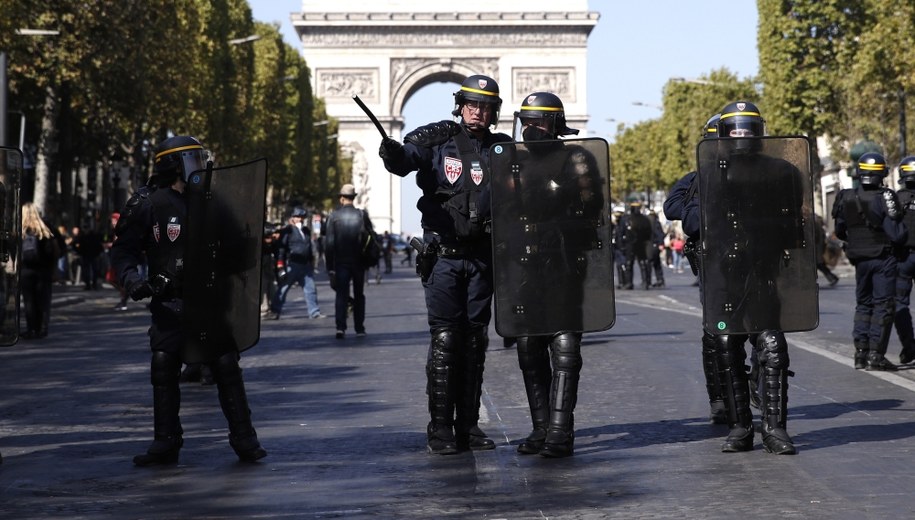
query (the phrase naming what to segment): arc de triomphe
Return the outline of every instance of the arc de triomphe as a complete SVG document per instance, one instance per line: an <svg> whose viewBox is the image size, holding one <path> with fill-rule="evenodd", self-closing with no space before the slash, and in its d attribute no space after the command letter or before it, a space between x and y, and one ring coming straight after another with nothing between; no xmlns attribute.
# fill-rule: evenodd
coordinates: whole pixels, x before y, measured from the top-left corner
<svg viewBox="0 0 915 520"><path fill-rule="evenodd" d="M499 126L502 131L511 128L512 115L525 95L533 91L552 91L562 98L570 126L584 130L587 122L586 71L587 40L600 15L587 10L587 0L528 0L524 2L501 0L463 0L459 2L430 2L426 0L389 0L385 2L367 2L363 0L335 0L331 2L302 1L302 13L292 13L292 22L302 42L302 53L312 71L313 94L326 100L327 114L341 121L337 139L345 153L353 154L353 180L359 194L356 204L368 210L378 230L402 231L400 178L387 173L377 153L381 135L351 98L356 93L378 118L388 134L400 141L404 128L402 111L407 100L419 89L434 82L458 83L471 74L485 74L498 80L503 104ZM450 118L450 99L443 99L436 116L427 122ZM419 223L406 223L408 230L419 230Z"/></svg>

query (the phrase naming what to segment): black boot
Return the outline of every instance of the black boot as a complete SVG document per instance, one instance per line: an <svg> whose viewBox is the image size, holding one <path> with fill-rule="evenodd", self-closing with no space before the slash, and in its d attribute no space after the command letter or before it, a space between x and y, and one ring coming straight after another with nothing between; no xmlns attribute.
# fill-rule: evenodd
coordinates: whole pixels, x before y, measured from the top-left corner
<svg viewBox="0 0 915 520"><path fill-rule="evenodd" d="M710 423L715 424L727 424L728 413L722 383L724 371L720 365L717 352L718 346L716 337L703 330L702 345L702 359L707 391L710 405Z"/></svg>
<svg viewBox="0 0 915 520"><path fill-rule="evenodd" d="M767 331L762 332L759 336L755 346L760 365L760 371L762 375L761 409L762 413L762 439L765 450L770 453L787 455L796 454L796 449L786 429L787 418L788 384L787 378L793 374L787 369L790 363L784 334L779 331Z"/></svg>
<svg viewBox="0 0 915 520"><path fill-rule="evenodd" d="M726 335L720 337L719 361L725 368L724 388L729 415L728 419L729 433L722 447L722 452L741 452L753 450L754 430L748 396L749 392L745 362L746 353L743 346L747 336Z"/></svg>
<svg viewBox="0 0 915 520"><path fill-rule="evenodd" d="M543 446L540 452L541 456L554 458L573 456L574 446L574 409L576 404L580 370L582 365L580 350L580 333L562 333L553 337L550 346L553 370L551 386L549 423Z"/></svg>
<svg viewBox="0 0 915 520"><path fill-rule="evenodd" d="M882 354L878 351L872 350L867 353L865 369L867 371L897 371L898 367L891 362Z"/></svg>
<svg viewBox="0 0 915 520"><path fill-rule="evenodd" d="M533 427L532 431L516 450L522 454L538 454L542 449L546 438L550 412L550 389L552 378L549 354L548 338L542 336L518 338L518 358L523 377L530 410Z"/></svg>
<svg viewBox="0 0 915 520"><path fill-rule="evenodd" d="M180 449L183 445L182 431L179 420L180 398L179 377L180 361L177 355L159 351L155 351L152 355L151 364L151 380L153 387L154 429L154 439L146 453L133 457L133 463L138 466L147 466L163 464L173 464L177 462Z"/></svg>
<svg viewBox="0 0 915 520"><path fill-rule="evenodd" d="M896 371L898 368L885 357L893 325L895 301L891 299L875 309L875 313L871 315L871 327L879 326L880 330L880 335L875 345L872 339L869 345L870 349L867 354L865 370L870 371Z"/></svg>
<svg viewBox="0 0 915 520"><path fill-rule="evenodd" d="M456 406L455 438L459 450L489 450L495 448L495 444L478 426L481 395L487 342L486 331L481 328L469 331L465 339L465 346L461 360L461 377L462 385L458 392Z"/></svg>
<svg viewBox="0 0 915 520"><path fill-rule="evenodd" d="M866 368L866 364L867 354L869 349L867 341L861 341L855 340L854 343L855 348L854 359L854 368L859 370Z"/></svg>
<svg viewBox="0 0 915 520"><path fill-rule="evenodd" d="M249 408L241 370L238 364L238 355L235 351L223 355L213 363L212 370L218 393L220 403L229 428L229 443L241 461L252 462L265 457L268 453L261 447L251 420L251 412Z"/></svg>
<svg viewBox="0 0 915 520"><path fill-rule="evenodd" d="M433 331L426 367L428 404L431 420L427 428L427 446L429 453L445 455L459 453L454 433L455 395L456 380L455 375L455 352L462 338L457 331L444 329Z"/></svg>

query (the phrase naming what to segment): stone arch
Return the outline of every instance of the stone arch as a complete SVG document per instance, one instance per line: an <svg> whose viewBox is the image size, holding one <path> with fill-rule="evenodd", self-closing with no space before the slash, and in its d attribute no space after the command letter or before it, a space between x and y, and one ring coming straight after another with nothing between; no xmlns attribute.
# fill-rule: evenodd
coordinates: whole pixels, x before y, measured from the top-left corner
<svg viewBox="0 0 915 520"><path fill-rule="evenodd" d="M387 173L376 153L381 135L351 98L357 94L376 116L387 134L399 140L404 130L403 109L408 99L420 89L438 81L461 83L468 75L485 74L498 82L503 103L499 127L510 121L513 109L527 93L538 90L554 92L562 98L570 126L583 129L587 123L586 74L587 38L600 16L587 10L587 0L525 0L523 13L512 0L463 0L457 5L416 0L402 0L390 3L367 3L362 0L336 0L330 4L302 1L302 12L290 16L302 43L302 53L312 72L313 92L325 101L328 115L339 119L338 141L345 153L353 154L353 180L361 194L356 199L383 228L396 232L404 230L400 217L400 179ZM451 118L449 104L437 107L428 121Z"/></svg>

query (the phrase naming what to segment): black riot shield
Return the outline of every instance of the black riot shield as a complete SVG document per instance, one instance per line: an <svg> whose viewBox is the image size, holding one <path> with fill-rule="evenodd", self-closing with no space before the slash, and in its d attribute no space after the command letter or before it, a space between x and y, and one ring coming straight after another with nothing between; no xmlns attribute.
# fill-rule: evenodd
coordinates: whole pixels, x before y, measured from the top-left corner
<svg viewBox="0 0 915 520"><path fill-rule="evenodd" d="M22 152L14 148L0 147L0 263L3 267L3 273L0 279L0 346L11 346L17 342L19 334L19 279L21 248L21 236L20 183L23 166Z"/></svg>
<svg viewBox="0 0 915 520"><path fill-rule="evenodd" d="M613 266L609 218L607 212L609 197L609 155L607 142L601 139L576 139L519 143L504 143L493 145L490 151L491 169L492 225L495 314L496 331L504 337L548 335L560 332L591 332L609 329L615 322Z"/></svg>
<svg viewBox="0 0 915 520"><path fill-rule="evenodd" d="M249 163L200 171L190 175L186 189L188 204L188 237L184 260L183 293L185 307L183 316L186 335L185 362L211 361L226 352L246 350L259 340L260 316L261 252L264 226L267 160L261 159Z"/></svg>
<svg viewBox="0 0 915 520"><path fill-rule="evenodd" d="M810 146L806 137L788 137L725 138L701 141L697 149L701 223L700 263L703 288L704 328L714 334L733 334L756 333L769 329L787 332L811 330L818 326L818 304L814 244L813 183L810 164Z"/></svg>

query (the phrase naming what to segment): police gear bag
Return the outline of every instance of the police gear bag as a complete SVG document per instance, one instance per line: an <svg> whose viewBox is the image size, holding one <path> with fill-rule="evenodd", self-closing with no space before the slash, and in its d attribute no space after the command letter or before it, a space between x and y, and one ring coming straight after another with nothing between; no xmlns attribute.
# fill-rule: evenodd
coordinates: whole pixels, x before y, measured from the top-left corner
<svg viewBox="0 0 915 520"><path fill-rule="evenodd" d="M267 163L265 158L248 163L196 172L189 176L186 192L188 199L188 238L184 261L183 293L185 309L183 317L186 336L185 362L209 362L228 352L246 350L259 340L260 313L261 249L263 240Z"/></svg>
<svg viewBox="0 0 915 520"><path fill-rule="evenodd" d="M786 332L812 330L818 325L818 293L815 262L813 196L809 143L806 137L782 137L725 138L701 141L697 148L701 230L700 265L704 289L703 316L705 329L714 334L737 334L758 333L768 329Z"/></svg>
<svg viewBox="0 0 915 520"><path fill-rule="evenodd" d="M607 203L609 199L609 156L607 142L601 139L578 139L495 144L490 151L492 170L492 227L496 330L504 337L554 334L558 332L586 332L606 330L614 324L615 318L612 252Z"/></svg>

